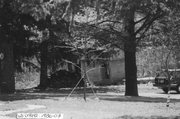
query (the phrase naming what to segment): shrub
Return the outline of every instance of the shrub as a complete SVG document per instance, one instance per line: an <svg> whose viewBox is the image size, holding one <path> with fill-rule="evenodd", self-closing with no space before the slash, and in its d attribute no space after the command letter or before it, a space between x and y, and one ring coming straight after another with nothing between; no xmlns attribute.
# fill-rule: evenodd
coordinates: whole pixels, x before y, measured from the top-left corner
<svg viewBox="0 0 180 119"><path fill-rule="evenodd" d="M52 88L60 88L73 87L77 84L80 79L81 78L80 73L67 71L65 70L60 70L56 72L51 75L49 79L49 87ZM83 80L82 80L79 85L79 86L83 86Z"/></svg>

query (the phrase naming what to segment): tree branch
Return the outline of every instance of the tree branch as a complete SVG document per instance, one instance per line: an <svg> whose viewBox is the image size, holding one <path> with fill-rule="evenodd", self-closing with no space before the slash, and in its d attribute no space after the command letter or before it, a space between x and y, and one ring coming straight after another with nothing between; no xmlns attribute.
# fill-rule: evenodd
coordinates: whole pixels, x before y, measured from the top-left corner
<svg viewBox="0 0 180 119"><path fill-rule="evenodd" d="M118 23L122 24L124 22L117 21L106 20L102 21L98 23L95 24L99 25L106 22Z"/></svg>
<svg viewBox="0 0 180 119"><path fill-rule="evenodd" d="M142 31L144 29L148 26L150 25L156 20L162 16L162 14L160 13L158 13L152 16L150 16L150 13L144 22L138 30L136 30L135 35ZM150 19L150 17L151 17L151 18Z"/></svg>
<svg viewBox="0 0 180 119"><path fill-rule="evenodd" d="M71 8L71 4L72 0L69 0L69 2L66 8L65 12L62 16L62 20L63 19L67 16L68 12Z"/></svg>
<svg viewBox="0 0 180 119"><path fill-rule="evenodd" d="M113 29L110 30L98 27L94 25L89 25L90 27L94 27L100 29L104 31L108 31L107 32L115 34L119 36L124 39L125 38L122 34L122 33Z"/></svg>
<svg viewBox="0 0 180 119"><path fill-rule="evenodd" d="M140 40L145 36L145 34L153 23L153 22L159 18L164 14L160 13L157 13L156 15L149 20L148 21L146 20L142 26L135 32L136 35L140 32L142 31L144 32L139 34L141 34L141 35L137 41L136 40L137 43L141 41ZM144 30L144 31L143 31L143 30Z"/></svg>
<svg viewBox="0 0 180 119"><path fill-rule="evenodd" d="M37 69L40 70L40 67L32 62L27 60L23 60L22 62L24 62L32 66L32 67Z"/></svg>
<svg viewBox="0 0 180 119"><path fill-rule="evenodd" d="M149 15L148 13L148 15L141 19L135 22L135 24L137 24L145 20L145 18L146 20Z"/></svg>
<svg viewBox="0 0 180 119"><path fill-rule="evenodd" d="M155 32L145 35L145 33L144 33L139 37L136 38L137 45L140 41L140 40L149 36L158 34L160 32Z"/></svg>
<svg viewBox="0 0 180 119"><path fill-rule="evenodd" d="M141 41L140 40L145 36L145 34L152 24L153 22L149 24L148 23L148 27L147 25L145 29L143 32L142 34L141 32L141 35L137 41L136 40L137 43Z"/></svg>

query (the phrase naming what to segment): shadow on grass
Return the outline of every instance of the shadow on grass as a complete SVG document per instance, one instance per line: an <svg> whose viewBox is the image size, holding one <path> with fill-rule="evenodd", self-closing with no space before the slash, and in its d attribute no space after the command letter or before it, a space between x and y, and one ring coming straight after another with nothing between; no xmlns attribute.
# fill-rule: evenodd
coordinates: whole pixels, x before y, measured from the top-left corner
<svg viewBox="0 0 180 119"><path fill-rule="evenodd" d="M24 90L19 90L14 94L1 94L0 97L0 101L10 101L23 100L42 99L50 99L65 98L69 95L72 90L72 88L66 88L62 89L50 89L42 91L43 90L36 90L32 89ZM121 94L125 92L124 91L122 88L121 90L117 87L97 87L93 88L94 91L101 101L102 100L110 101L129 102L142 102L157 103L161 102L162 103L167 101L166 97L160 97L142 96L135 97L131 96L124 96ZM83 89L81 86L79 89L79 87L72 93L71 97L80 98L82 97L83 99ZM86 90L87 94L87 98L90 98L95 97L91 88L87 88ZM178 99L171 99L171 102L180 102L180 100ZM111 94L108 94L109 91ZM113 93L111 93L112 91Z"/></svg>
<svg viewBox="0 0 180 119"><path fill-rule="evenodd" d="M0 101L9 101L24 100L41 99L48 99L63 98L63 97L65 98L71 93L72 89L73 88L65 88L67 89L63 88L65 89L53 89L43 90L31 89L21 90L17 90L16 93L12 94L0 94ZM83 98L84 91L83 88L79 88L75 89L71 95L71 97L81 97ZM98 92L104 93L108 92L108 89L104 88L95 88L93 89L95 93ZM88 88L86 89L87 97L89 96L92 96L93 94L93 92L91 88Z"/></svg>
<svg viewBox="0 0 180 119"><path fill-rule="evenodd" d="M20 92L22 93L8 94L4 94L0 96L0 101L12 101L21 100L25 100L40 99L51 99L52 97L52 99L56 97L62 97L66 96L62 94L57 94L59 95L51 93L47 94L43 93L24 93Z"/></svg>
<svg viewBox="0 0 180 119"><path fill-rule="evenodd" d="M177 93L176 91L174 92L170 92L170 94L176 95L180 95L180 93ZM164 92L160 92L157 94L166 94L166 95L168 94Z"/></svg>
<svg viewBox="0 0 180 119"><path fill-rule="evenodd" d="M111 95L104 95L100 97L100 100L112 101L127 102L141 102L156 103L165 103L167 102L167 98L159 97L152 97L148 96L150 97L142 96L125 96L121 95L119 96L115 95L117 96L113 95L115 96ZM175 103L176 102L180 102L180 99L170 99L170 101Z"/></svg>
<svg viewBox="0 0 180 119"><path fill-rule="evenodd" d="M180 116L172 116L168 117L158 116L151 116L149 117L137 116L136 117L132 116L134 117L127 115L119 117L115 118L111 118L114 119L180 119Z"/></svg>

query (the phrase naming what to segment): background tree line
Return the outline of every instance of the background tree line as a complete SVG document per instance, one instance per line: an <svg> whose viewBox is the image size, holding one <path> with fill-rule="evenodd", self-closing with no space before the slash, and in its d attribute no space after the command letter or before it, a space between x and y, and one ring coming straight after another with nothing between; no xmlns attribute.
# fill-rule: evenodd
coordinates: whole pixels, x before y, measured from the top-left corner
<svg viewBox="0 0 180 119"><path fill-rule="evenodd" d="M104 50L116 48L124 50L125 64L126 90L125 95L138 96L137 77L137 62L136 60L137 52L144 48L153 46L157 47L161 46L165 47L169 50L173 50L178 49L179 37L179 2L175 0L99 0L43 0L0 0L0 50L4 55L4 59L1 60L1 92L14 92L14 74L15 70L21 69L20 65L24 58L29 58L36 57L40 64L40 83L38 87L44 90L47 86L47 75L48 67L52 67L54 70L57 63L62 61L62 58L72 60L73 58L68 56L80 57L77 54L77 49L82 48L84 44L78 43L78 39L85 39L85 44L87 43L87 39L94 41L96 45L92 45L95 50L102 46ZM74 46L71 44L77 44Z"/></svg>

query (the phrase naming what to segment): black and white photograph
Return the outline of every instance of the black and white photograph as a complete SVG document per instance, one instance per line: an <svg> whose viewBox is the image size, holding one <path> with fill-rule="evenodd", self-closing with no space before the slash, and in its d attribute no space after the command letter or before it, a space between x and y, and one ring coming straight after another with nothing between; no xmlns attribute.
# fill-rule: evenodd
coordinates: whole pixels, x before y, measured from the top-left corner
<svg viewBox="0 0 180 119"><path fill-rule="evenodd" d="M180 0L0 0L0 119L180 119Z"/></svg>

